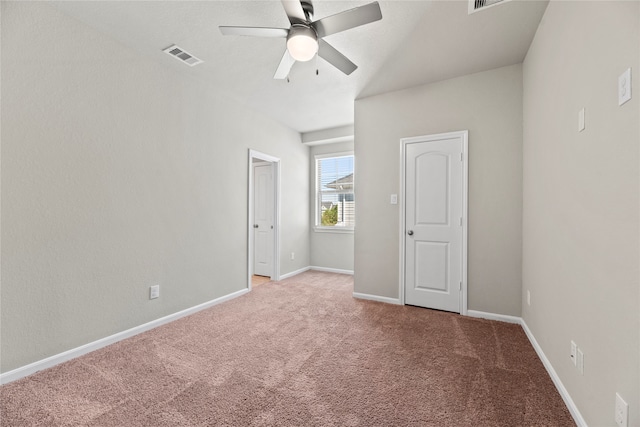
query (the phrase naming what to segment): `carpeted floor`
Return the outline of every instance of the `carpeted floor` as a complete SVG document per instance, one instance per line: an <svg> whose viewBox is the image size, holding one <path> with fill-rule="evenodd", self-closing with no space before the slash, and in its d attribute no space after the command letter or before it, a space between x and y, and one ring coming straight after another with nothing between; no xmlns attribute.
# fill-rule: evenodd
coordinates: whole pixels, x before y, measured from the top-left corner
<svg viewBox="0 0 640 427"><path fill-rule="evenodd" d="M289 279L258 286L249 294L163 326L0 388L1 426L13 426L281 426L574 426L572 419L520 326L471 318L408 306L398 306L352 299L352 277L330 273L308 272Z"/></svg>

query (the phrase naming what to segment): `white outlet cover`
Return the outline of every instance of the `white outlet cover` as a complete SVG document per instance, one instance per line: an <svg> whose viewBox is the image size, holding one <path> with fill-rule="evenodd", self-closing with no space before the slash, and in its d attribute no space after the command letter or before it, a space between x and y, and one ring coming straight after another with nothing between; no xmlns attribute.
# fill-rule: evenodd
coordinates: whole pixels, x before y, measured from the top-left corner
<svg viewBox="0 0 640 427"><path fill-rule="evenodd" d="M617 392L616 394L615 417L615 421L618 427L628 427L628 405L621 397Z"/></svg>
<svg viewBox="0 0 640 427"><path fill-rule="evenodd" d="M583 108L579 111L578 118L578 122L579 120L578 126L578 130L579 132L584 130L585 128L585 109Z"/></svg>
<svg viewBox="0 0 640 427"><path fill-rule="evenodd" d="M631 68L629 68L619 76L618 85L619 105L622 105L631 99Z"/></svg>

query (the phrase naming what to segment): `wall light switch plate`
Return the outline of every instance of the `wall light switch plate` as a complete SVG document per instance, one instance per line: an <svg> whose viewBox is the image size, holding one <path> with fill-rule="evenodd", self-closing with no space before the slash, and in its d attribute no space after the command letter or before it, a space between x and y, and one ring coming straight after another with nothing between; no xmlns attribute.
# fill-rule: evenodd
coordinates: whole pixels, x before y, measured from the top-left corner
<svg viewBox="0 0 640 427"><path fill-rule="evenodd" d="M619 76L618 83L618 87L619 103L620 107L622 105L631 99L631 68L629 68Z"/></svg>
<svg viewBox="0 0 640 427"><path fill-rule="evenodd" d="M581 375L584 375L584 355L581 349L578 348L577 353L577 365L576 365Z"/></svg>
<svg viewBox="0 0 640 427"><path fill-rule="evenodd" d="M628 405L617 392L616 394L615 417L615 421L617 426L622 427L628 427Z"/></svg>
<svg viewBox="0 0 640 427"><path fill-rule="evenodd" d="M155 299L159 297L159 285L155 285L150 287L149 299Z"/></svg>
<svg viewBox="0 0 640 427"><path fill-rule="evenodd" d="M579 132L584 130L585 128L585 110L583 107L579 112L578 119L579 121L578 126L578 130Z"/></svg>
<svg viewBox="0 0 640 427"><path fill-rule="evenodd" d="M390 199L390 204L395 205L398 203L398 198L397 194L391 194Z"/></svg>

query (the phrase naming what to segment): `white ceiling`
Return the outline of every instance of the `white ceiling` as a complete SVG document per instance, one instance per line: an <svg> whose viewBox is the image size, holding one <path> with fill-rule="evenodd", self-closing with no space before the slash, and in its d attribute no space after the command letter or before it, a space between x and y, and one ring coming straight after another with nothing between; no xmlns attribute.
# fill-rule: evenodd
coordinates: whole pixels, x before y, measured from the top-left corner
<svg viewBox="0 0 640 427"><path fill-rule="evenodd" d="M383 20L324 38L360 67L348 77L320 59L294 64L289 83L272 78L285 49L285 40L220 35L218 25L260 26L288 28L288 20L279 0L187 1L102 1L86 0L55 2L58 9L82 21L182 74L196 78L264 114L302 133L335 127L353 123L353 108L355 99L522 62L548 2L515 0L468 15L468 1L394 0L380 1ZM314 0L316 20L371 1ZM206 62L193 68L184 65L161 51L174 43Z"/></svg>

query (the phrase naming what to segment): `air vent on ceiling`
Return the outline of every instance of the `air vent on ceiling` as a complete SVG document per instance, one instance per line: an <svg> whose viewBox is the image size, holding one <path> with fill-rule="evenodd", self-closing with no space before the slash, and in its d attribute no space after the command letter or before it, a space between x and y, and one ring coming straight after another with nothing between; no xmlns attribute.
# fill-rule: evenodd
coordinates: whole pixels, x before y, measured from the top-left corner
<svg viewBox="0 0 640 427"><path fill-rule="evenodd" d="M194 66L199 64L203 62L203 61L190 54L183 49L175 45L173 45L163 50L166 53L186 64L190 66Z"/></svg>
<svg viewBox="0 0 640 427"><path fill-rule="evenodd" d="M511 0L469 0L469 14L497 5L503 3L510 1Z"/></svg>

